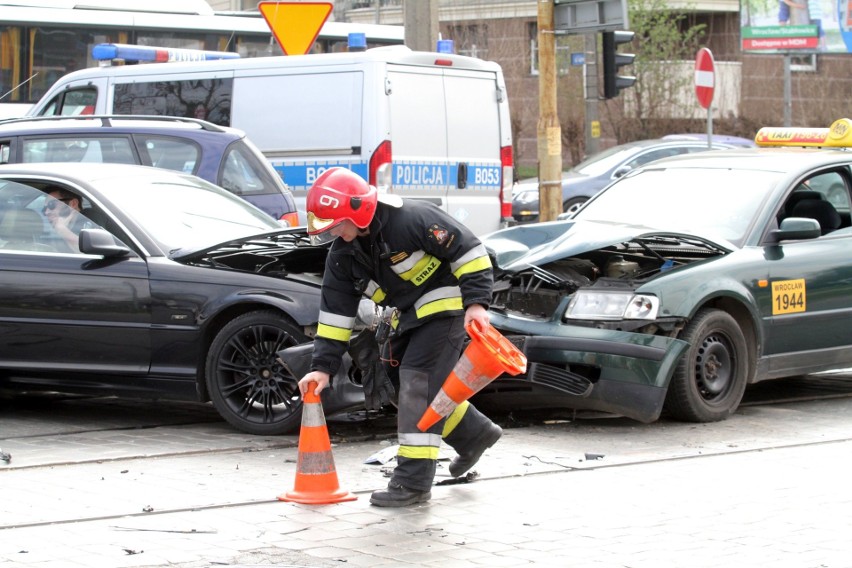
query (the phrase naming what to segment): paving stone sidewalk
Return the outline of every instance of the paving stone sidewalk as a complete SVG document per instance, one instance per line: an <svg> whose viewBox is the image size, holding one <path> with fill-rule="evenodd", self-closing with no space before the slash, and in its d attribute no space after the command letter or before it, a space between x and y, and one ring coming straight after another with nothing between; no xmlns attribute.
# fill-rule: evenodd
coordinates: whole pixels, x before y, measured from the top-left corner
<svg viewBox="0 0 852 568"><path fill-rule="evenodd" d="M0 468L0 566L88 567L339 566L541 566L661 568L719 566L814 568L852 568L852 494L845 465L852 454L852 421L837 420L838 402L825 401L788 406L746 408L726 422L709 425L666 423L643 425L621 420L596 423L553 423L530 428L509 429L476 468L481 475L471 483L435 486L430 503L400 510L370 507L369 492L386 485L385 467L363 462L389 443L376 440L350 441L332 447L340 485L359 496L356 501L328 505L308 505L280 502L277 496L293 488L297 450L293 439L246 437L220 424L162 427L141 437L86 431L28 448L26 438L0 438L1 448L13 450L13 463ZM436 482L450 479L442 466Z"/></svg>

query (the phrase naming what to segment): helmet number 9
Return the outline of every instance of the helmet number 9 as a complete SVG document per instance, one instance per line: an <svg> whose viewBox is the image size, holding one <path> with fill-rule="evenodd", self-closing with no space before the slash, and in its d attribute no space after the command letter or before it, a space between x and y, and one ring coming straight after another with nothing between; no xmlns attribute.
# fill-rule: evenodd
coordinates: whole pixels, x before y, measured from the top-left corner
<svg viewBox="0 0 852 568"><path fill-rule="evenodd" d="M334 208L338 208L340 205L340 201L336 198L332 196L328 195L320 195L319 200L320 205Z"/></svg>

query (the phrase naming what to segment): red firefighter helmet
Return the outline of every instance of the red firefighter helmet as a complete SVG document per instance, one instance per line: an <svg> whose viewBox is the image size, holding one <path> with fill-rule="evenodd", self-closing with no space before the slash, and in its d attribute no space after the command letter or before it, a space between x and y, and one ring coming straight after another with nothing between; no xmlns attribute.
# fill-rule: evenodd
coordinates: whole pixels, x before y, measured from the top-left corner
<svg viewBox="0 0 852 568"><path fill-rule="evenodd" d="M308 233L315 244L331 241L335 237L329 233L331 229L345 220L349 220L359 228L364 229L369 225L375 215L377 199L377 190L358 175L346 168L336 167L327 170L320 175L308 191L306 203L308 222Z"/></svg>

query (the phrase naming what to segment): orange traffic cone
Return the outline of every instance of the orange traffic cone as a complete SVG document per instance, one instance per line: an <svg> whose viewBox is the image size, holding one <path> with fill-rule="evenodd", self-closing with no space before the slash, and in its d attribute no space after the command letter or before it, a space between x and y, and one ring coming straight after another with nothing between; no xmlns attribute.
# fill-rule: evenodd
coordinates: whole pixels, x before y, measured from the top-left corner
<svg viewBox="0 0 852 568"><path fill-rule="evenodd" d="M356 496L347 491L340 489L332 454L330 440L320 398L314 391L317 385L311 382L304 397L302 420L298 448L298 460L294 490L278 496L278 500L308 504L328 504L356 500Z"/></svg>
<svg viewBox="0 0 852 568"><path fill-rule="evenodd" d="M515 375L525 371L527 362L525 355L489 324L483 331L477 322L473 321L466 328L471 340L455 367L445 381L440 392L436 396L419 421L417 427L424 432L453 411L457 405L468 399L503 372Z"/></svg>

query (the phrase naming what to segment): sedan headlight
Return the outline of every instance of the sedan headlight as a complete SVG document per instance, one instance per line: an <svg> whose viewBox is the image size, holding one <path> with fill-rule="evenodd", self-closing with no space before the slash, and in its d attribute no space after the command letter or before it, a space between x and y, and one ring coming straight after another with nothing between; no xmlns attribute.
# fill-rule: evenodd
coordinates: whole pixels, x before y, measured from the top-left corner
<svg viewBox="0 0 852 568"><path fill-rule="evenodd" d="M513 199L516 202L520 204L526 204L538 202L539 198L539 194L538 190L529 190L527 191L523 191L515 195Z"/></svg>
<svg viewBox="0 0 852 568"><path fill-rule="evenodd" d="M656 296L627 292L584 290L578 290L570 301L565 313L565 319L594 320L618 320L622 319L641 320L654 320L657 316L659 305L659 300Z"/></svg>

